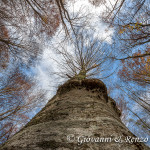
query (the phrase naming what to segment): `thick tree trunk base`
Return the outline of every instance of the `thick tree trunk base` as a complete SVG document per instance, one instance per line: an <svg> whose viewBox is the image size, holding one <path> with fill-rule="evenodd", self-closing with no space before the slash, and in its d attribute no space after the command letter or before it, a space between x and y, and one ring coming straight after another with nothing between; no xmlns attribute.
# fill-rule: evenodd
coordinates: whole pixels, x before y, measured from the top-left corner
<svg viewBox="0 0 150 150"><path fill-rule="evenodd" d="M116 106L115 101L107 97L107 90L105 86L101 81L94 79L87 79L83 81L69 81L63 85L59 88L57 93L37 115L19 132L16 134L9 140L0 148L2 150L66 150L149 150L149 148L142 143L135 141L131 144L131 140L129 137L136 138L125 126L120 119L120 112ZM119 137L121 137L122 141L118 141Z"/></svg>

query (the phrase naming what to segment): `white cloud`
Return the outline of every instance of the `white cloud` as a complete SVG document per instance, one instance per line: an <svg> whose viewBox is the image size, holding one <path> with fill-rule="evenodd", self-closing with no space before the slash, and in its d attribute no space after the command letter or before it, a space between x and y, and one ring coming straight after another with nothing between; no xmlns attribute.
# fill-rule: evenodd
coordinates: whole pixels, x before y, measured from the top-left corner
<svg viewBox="0 0 150 150"><path fill-rule="evenodd" d="M75 22L81 26L83 26L84 30L86 30L89 34L93 35L93 37L98 39L100 40L104 40L105 38L105 41L111 43L111 37L113 33L113 29L111 28L108 29L108 25L107 25L103 22L102 22L101 18L100 18L103 12L107 10L106 9L105 5L102 4L98 6L96 6L91 3L87 0L76 0L71 3L70 1L68 2L66 7L69 12L70 18L76 18L74 17L78 16L79 20L75 20ZM107 3L108 8L107 9L110 7L110 3ZM113 3L114 3L114 1L110 2Z"/></svg>

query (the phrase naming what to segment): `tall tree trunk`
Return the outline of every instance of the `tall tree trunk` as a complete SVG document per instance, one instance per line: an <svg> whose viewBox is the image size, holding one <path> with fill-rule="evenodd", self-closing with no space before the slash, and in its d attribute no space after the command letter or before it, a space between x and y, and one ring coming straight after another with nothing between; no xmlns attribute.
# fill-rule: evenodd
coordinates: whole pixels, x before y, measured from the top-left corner
<svg viewBox="0 0 150 150"><path fill-rule="evenodd" d="M83 80L70 80L58 88L57 94L50 100L47 104L26 126L3 145L0 149L3 150L61 150L128 150L148 150L149 148L142 143L140 143L137 139L125 126L120 119L120 112L116 105L115 101L107 96L107 91L106 87L103 82L97 79L85 79ZM121 137L121 140L118 139Z"/></svg>

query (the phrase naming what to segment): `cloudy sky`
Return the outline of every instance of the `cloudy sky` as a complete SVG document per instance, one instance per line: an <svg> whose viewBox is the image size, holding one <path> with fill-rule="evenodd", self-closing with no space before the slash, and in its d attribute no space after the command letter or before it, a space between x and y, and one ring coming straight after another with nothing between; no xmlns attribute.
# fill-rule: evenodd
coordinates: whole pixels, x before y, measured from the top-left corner
<svg viewBox="0 0 150 150"><path fill-rule="evenodd" d="M94 36L92 37L96 38L100 40L103 40L109 44L113 43L111 38L113 34L113 28L108 29L108 25L107 24L102 22L100 18L100 14L105 10L103 5L97 6L92 5L89 1L85 0L76 0L75 3L70 3L66 4L71 18L77 16L79 17L86 16L79 20L78 23L83 24L85 32L89 31L88 32L88 34ZM62 40L65 34L63 30L62 31L62 26L60 25L57 31L51 40L45 45L43 47L44 50L41 61L37 64L35 70L37 75L36 78L39 82L38 82L41 86L47 90L50 90L55 91L56 84L58 82L63 82L63 79L58 79L57 81L55 80L56 76L52 73L57 72L59 72L59 66L57 62L54 60L56 60L60 63L61 63L61 59L60 55L57 55L54 50L54 47L59 47L59 44ZM66 46L68 51L73 53L73 46L66 43ZM56 92L49 92L48 97L50 97Z"/></svg>

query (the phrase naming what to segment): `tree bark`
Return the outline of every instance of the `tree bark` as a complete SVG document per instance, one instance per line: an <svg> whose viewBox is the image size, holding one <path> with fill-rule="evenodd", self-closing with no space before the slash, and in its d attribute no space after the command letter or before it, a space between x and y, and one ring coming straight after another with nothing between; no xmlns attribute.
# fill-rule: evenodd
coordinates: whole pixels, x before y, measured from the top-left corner
<svg viewBox="0 0 150 150"><path fill-rule="evenodd" d="M97 79L86 79L82 80L70 80L58 88L57 94L50 100L47 104L27 125L4 144L0 149L3 150L68 150L150 150L144 143L137 141L132 142L131 139L137 139L125 126L121 121L120 117L121 113L117 107L115 101L107 96L107 89L103 82ZM121 140L119 141L120 136Z"/></svg>

